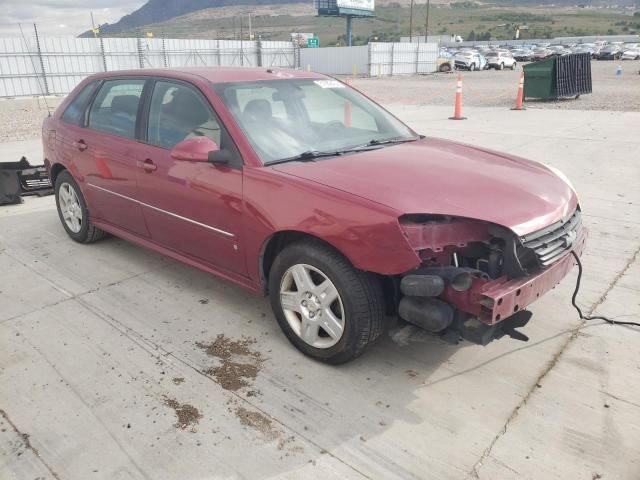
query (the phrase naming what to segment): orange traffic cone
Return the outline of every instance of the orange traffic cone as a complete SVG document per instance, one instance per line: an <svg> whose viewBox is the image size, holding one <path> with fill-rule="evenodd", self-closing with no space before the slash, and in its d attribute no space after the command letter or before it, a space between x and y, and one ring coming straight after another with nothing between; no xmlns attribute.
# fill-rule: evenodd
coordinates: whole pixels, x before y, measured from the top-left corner
<svg viewBox="0 0 640 480"><path fill-rule="evenodd" d="M344 122L345 127L351 127L352 125L352 104L350 101L346 101L344 105Z"/></svg>
<svg viewBox="0 0 640 480"><path fill-rule="evenodd" d="M525 110L525 107L523 105L524 95L523 97L524 79L524 72L522 72L520 78L519 86L516 101L516 105L510 110Z"/></svg>
<svg viewBox="0 0 640 480"><path fill-rule="evenodd" d="M458 74L457 79L457 84L455 100L454 115L453 117L449 117L449 119L454 120L463 120L467 118L462 116L462 78L460 74Z"/></svg>

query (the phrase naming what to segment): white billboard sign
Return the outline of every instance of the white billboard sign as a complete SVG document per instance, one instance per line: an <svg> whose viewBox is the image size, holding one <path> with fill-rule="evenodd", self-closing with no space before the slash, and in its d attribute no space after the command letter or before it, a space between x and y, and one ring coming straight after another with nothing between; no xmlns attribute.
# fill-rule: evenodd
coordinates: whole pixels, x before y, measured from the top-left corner
<svg viewBox="0 0 640 480"><path fill-rule="evenodd" d="M343 9L351 9L369 11L374 12L374 0L337 0L337 7Z"/></svg>

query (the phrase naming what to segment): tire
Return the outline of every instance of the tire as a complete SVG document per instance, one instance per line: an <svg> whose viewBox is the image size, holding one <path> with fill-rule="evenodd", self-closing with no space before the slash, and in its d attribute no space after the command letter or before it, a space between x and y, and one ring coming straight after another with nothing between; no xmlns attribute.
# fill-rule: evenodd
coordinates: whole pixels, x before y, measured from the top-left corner
<svg viewBox="0 0 640 480"><path fill-rule="evenodd" d="M469 71L475 71L476 68L475 63L471 63L469 67Z"/></svg>
<svg viewBox="0 0 640 480"><path fill-rule="evenodd" d="M343 364L361 355L371 343L375 341L383 331L385 306L381 284L374 275L357 270L338 252L318 240L311 239L292 243L278 254L269 273L269 292L272 309L281 328L289 341L305 355L329 364ZM326 304L318 287L328 280L335 289L332 296L338 296L331 304ZM336 323L329 323L329 318L338 319L342 329L335 328ZM290 298L286 303L293 308L284 308L281 296ZM300 281L302 268L307 274L305 281ZM324 330L323 325L328 325L330 329ZM315 310L317 317L311 319ZM327 307L332 310L327 314ZM298 283L304 285L300 289Z"/></svg>
<svg viewBox="0 0 640 480"><path fill-rule="evenodd" d="M448 63L444 63L440 65L439 70L440 72L445 73L451 71L451 65Z"/></svg>
<svg viewBox="0 0 640 480"><path fill-rule="evenodd" d="M55 184L55 197L58 214L63 227L67 233L74 241L86 244L95 242L105 237L107 233L94 226L89 217L87 206L81 191L77 183L68 171L64 170L57 176ZM74 211L72 217L68 212ZM66 220L71 218L78 221ZM68 216L65 220L65 212Z"/></svg>
<svg viewBox="0 0 640 480"><path fill-rule="evenodd" d="M498 66L499 70L504 70L504 63L500 63L499 68Z"/></svg>
<svg viewBox="0 0 640 480"><path fill-rule="evenodd" d="M511 67L512 72L514 70L516 70L517 66L517 64L518 63L514 62Z"/></svg>

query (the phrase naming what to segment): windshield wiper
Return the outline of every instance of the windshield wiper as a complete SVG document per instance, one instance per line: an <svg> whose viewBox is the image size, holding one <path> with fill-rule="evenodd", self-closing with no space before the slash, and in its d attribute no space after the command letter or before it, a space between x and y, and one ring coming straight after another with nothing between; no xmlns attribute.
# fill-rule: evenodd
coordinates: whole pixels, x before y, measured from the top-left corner
<svg viewBox="0 0 640 480"><path fill-rule="evenodd" d="M393 139L381 140L373 139L366 144L357 147L333 151L328 151L308 150L294 156L272 161L265 164L267 166L297 161L313 161L318 158L339 156L350 153L355 153L363 151L373 147L378 147L380 148L385 145L405 143L416 141L422 137L414 137L416 138L404 139L397 138Z"/></svg>
<svg viewBox="0 0 640 480"><path fill-rule="evenodd" d="M294 156L272 161L266 163L265 165L273 165L290 162L297 161L312 161L318 158L328 157L340 155L342 154L342 151L338 151L326 152L314 150L308 150Z"/></svg>
<svg viewBox="0 0 640 480"><path fill-rule="evenodd" d="M364 146L376 146L381 145L398 144L412 142L416 141L421 137L415 137L410 139L402 138L389 139L383 140L373 139L367 144Z"/></svg>

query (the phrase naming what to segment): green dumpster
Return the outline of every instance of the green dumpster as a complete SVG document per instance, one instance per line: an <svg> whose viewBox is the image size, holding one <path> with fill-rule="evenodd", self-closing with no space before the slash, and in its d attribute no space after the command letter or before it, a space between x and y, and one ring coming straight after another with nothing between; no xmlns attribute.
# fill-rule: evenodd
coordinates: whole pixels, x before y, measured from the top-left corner
<svg viewBox="0 0 640 480"><path fill-rule="evenodd" d="M575 97L592 92L591 57L589 53L583 54L572 54L555 57L546 60L525 65L523 69L525 78L523 98L553 99Z"/></svg>
<svg viewBox="0 0 640 480"><path fill-rule="evenodd" d="M530 98L551 99L556 97L555 81L556 57L545 60L528 64L523 67L525 78L523 95L525 99Z"/></svg>

